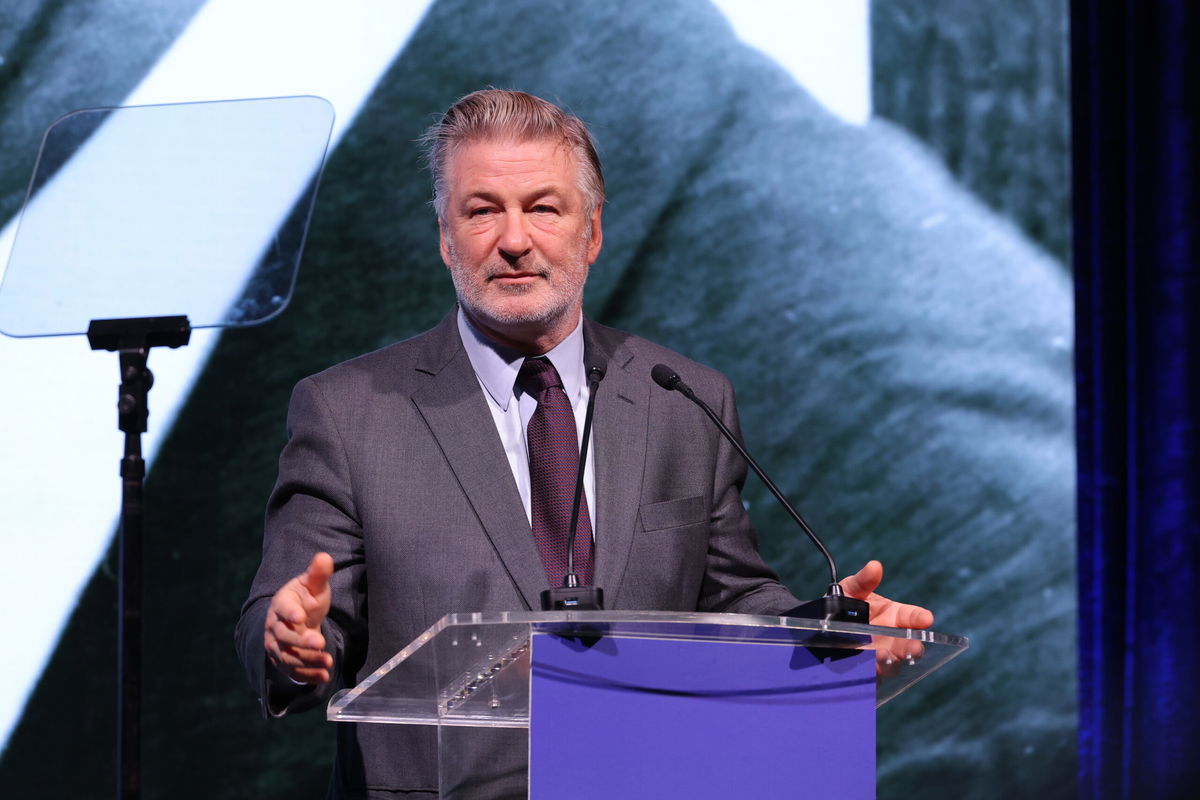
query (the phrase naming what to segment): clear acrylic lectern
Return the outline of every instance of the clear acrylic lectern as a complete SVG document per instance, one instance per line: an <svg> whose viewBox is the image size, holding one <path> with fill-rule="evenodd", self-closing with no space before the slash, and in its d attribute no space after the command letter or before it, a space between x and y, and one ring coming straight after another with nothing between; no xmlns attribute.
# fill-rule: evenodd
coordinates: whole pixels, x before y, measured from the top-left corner
<svg viewBox="0 0 1200 800"><path fill-rule="evenodd" d="M354 688L339 692L328 705L329 720L439 726L439 769L443 798L498 797L483 771L496 762L495 749L527 759L527 796L584 798L837 796L842 799L875 797L875 709L951 660L968 647L967 639L933 632L804 619L723 614L581 611L459 614L446 616Z"/></svg>

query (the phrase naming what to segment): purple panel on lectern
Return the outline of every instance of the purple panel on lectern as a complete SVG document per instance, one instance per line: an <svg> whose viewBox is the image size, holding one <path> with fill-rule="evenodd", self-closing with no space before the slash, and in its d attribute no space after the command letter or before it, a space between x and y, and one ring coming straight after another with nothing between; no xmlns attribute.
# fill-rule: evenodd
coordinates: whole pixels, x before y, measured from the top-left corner
<svg viewBox="0 0 1200 800"><path fill-rule="evenodd" d="M875 788L875 669L873 653L867 651L834 661L819 662L804 648L765 644L602 638L590 645L550 635L533 637L531 689L530 798L756 798L874 798Z"/></svg>

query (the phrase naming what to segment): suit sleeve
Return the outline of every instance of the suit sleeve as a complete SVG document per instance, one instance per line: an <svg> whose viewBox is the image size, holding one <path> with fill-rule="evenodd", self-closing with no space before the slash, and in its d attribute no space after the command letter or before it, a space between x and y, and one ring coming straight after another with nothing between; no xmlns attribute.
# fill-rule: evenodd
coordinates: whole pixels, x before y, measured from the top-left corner
<svg viewBox="0 0 1200 800"><path fill-rule="evenodd" d="M795 607L800 602L780 583L776 574L766 564L759 553L757 535L742 500L742 492L748 468L741 455L713 427L718 441L713 481L708 552L699 610L738 613L775 615ZM733 391L729 382L722 377L719 382L720 406L714 409L740 442L741 432Z"/></svg>
<svg viewBox="0 0 1200 800"><path fill-rule="evenodd" d="M323 704L341 683L342 675L353 674L361 660L365 641L365 580L361 525L357 513L350 463L333 413L317 382L308 377L295 387L288 412L288 440L280 457L278 478L269 500L266 514L262 561L254 579L235 632L236 645L251 685L259 691L265 714L273 717ZM334 562L331 611L321 628L334 661L330 683L316 687L297 686L272 667L266 656L263 640L267 610L273 595L287 581L305 571L312 556L321 551L329 553Z"/></svg>

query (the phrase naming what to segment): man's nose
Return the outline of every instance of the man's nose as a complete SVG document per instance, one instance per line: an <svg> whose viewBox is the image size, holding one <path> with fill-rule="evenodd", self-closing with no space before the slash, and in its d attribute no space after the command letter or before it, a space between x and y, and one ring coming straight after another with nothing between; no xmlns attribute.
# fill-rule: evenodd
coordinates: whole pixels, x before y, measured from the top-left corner
<svg viewBox="0 0 1200 800"><path fill-rule="evenodd" d="M511 211L504 214L498 244L500 251L509 257L518 258L530 252L532 245L527 219L524 213L517 211Z"/></svg>

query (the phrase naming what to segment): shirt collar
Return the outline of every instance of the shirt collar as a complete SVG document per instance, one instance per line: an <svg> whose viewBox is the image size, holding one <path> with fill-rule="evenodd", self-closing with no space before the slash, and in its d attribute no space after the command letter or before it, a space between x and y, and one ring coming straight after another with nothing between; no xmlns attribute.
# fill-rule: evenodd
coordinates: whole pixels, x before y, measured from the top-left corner
<svg viewBox="0 0 1200 800"><path fill-rule="evenodd" d="M515 397L515 382L525 355L495 343L476 330L460 307L457 313L458 330L474 372L495 404L503 411L507 411L510 400ZM583 368L584 340L582 330L582 314L574 330L561 342L545 355L554 366L563 382L564 391L573 404L583 390L585 385Z"/></svg>

